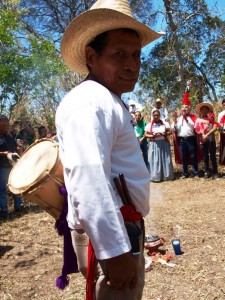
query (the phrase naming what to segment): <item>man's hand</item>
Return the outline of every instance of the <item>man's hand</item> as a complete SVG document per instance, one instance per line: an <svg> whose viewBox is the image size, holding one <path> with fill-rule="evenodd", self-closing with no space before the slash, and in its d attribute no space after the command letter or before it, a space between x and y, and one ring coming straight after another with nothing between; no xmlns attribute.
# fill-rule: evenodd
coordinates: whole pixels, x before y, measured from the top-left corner
<svg viewBox="0 0 225 300"><path fill-rule="evenodd" d="M202 134L202 137L203 141L207 141L208 139L208 134Z"/></svg>
<svg viewBox="0 0 225 300"><path fill-rule="evenodd" d="M116 290L124 290L128 288L132 289L136 287L138 278L138 273L137 275L138 267L138 256L134 256L129 252L119 256L111 258L107 260L106 261L108 269L109 281L108 279L107 285Z"/></svg>

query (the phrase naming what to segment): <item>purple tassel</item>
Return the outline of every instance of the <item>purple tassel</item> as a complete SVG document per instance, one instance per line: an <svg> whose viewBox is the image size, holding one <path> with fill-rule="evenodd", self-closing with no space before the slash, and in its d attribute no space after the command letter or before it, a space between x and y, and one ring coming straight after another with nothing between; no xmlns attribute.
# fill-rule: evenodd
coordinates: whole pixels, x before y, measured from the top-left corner
<svg viewBox="0 0 225 300"><path fill-rule="evenodd" d="M63 209L61 214L59 218L59 219L56 220L55 224L55 228L57 231L59 236L63 236L64 234L65 226L67 226L67 224L66 217L68 212L67 197L67 192L66 188L62 186L59 189L60 194L65 198L65 201Z"/></svg>
<svg viewBox="0 0 225 300"><path fill-rule="evenodd" d="M59 289L63 290L69 283L69 278L67 275L69 274L78 272L77 258L73 248L70 230L66 219L68 211L67 198L67 191L65 187L60 187L59 190L60 193L65 199L63 210L59 218L60 219L57 219L55 224L55 228L60 236L63 236L64 240L64 256L64 264L62 270L62 275L58 277L56 281L56 285Z"/></svg>
<svg viewBox="0 0 225 300"><path fill-rule="evenodd" d="M67 192L66 187L62 186L58 188L60 189L59 190L60 194L66 198L67 198Z"/></svg>
<svg viewBox="0 0 225 300"><path fill-rule="evenodd" d="M63 290L67 287L69 283L69 279L68 276L59 276L56 281L56 285L59 289Z"/></svg>

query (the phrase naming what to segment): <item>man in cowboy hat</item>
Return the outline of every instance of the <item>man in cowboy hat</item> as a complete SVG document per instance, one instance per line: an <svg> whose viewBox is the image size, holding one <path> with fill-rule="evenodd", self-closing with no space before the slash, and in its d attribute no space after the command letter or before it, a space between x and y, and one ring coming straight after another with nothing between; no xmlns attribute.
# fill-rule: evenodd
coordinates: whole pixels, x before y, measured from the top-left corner
<svg viewBox="0 0 225 300"><path fill-rule="evenodd" d="M160 118L162 121L166 121L166 122L170 121L168 119L168 112L166 108L167 107L162 106L162 102L163 103L161 99L159 98L157 98L155 102L155 108L154 106L151 112L151 119L153 119L153 113L156 109L160 111Z"/></svg>
<svg viewBox="0 0 225 300"><path fill-rule="evenodd" d="M195 124L195 130L198 135L200 139L200 143L203 155L204 164L205 170L205 179L207 179L211 176L209 166L209 155L212 163L213 172L212 177L213 179L217 179L219 178L218 171L216 155L216 147L215 132L219 126L219 123L215 122L215 117L213 113L213 106L209 103L205 102L201 102L196 106L196 110L200 116L196 121Z"/></svg>
<svg viewBox="0 0 225 300"><path fill-rule="evenodd" d="M133 253L121 210L123 206L121 198L117 192L113 179L121 173L125 176L136 214L145 217L149 211L149 187L150 177L141 155L139 146L131 122L131 116L127 107L120 98L123 93L132 91L139 77L141 48L161 36L160 35L134 19L127 0L119 0L109 1L99 0L87 11L81 14L72 21L66 30L62 39L61 50L62 57L66 65L72 70L81 74L88 74L85 80L66 95L59 107L56 114L56 123L60 149L60 154L64 169L65 184L68 192L68 211L67 220L69 225L75 250L77 254L79 268L87 278L87 298L92 299L95 293L95 299L118 299L124 300L141 299L144 282L144 262L142 246L143 234L140 238L140 251ZM92 270L90 266L92 261L89 254L89 265L87 270L86 251L82 251L86 245L85 232L89 239L89 250L93 256L93 251L99 265L99 270L95 279L96 272ZM135 226L136 231L140 232L140 218L131 222ZM94 293L93 284L97 280ZM85 125L83 120L85 115Z"/></svg>

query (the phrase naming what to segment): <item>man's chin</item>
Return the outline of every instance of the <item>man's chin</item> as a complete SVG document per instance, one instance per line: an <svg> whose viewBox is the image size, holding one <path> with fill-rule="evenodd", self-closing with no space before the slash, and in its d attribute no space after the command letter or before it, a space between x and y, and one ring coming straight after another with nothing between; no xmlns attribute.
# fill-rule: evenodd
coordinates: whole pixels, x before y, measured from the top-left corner
<svg viewBox="0 0 225 300"><path fill-rule="evenodd" d="M128 83L124 84L122 88L123 88L124 91L122 92L125 93L132 92L134 89L136 82L134 83Z"/></svg>

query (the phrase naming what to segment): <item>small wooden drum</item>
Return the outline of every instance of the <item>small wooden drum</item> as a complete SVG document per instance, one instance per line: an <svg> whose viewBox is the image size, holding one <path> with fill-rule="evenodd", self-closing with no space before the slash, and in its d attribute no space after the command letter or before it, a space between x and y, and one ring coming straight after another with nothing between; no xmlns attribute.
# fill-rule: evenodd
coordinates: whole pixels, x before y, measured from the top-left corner
<svg viewBox="0 0 225 300"><path fill-rule="evenodd" d="M59 147L57 142L52 139L42 139L37 141L28 147L11 171L9 176L8 185L9 189L13 194L22 196L29 201L35 203L45 210L56 219L58 219L63 208L65 199L59 192L59 187L64 186L63 167L59 157Z"/></svg>

